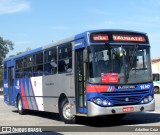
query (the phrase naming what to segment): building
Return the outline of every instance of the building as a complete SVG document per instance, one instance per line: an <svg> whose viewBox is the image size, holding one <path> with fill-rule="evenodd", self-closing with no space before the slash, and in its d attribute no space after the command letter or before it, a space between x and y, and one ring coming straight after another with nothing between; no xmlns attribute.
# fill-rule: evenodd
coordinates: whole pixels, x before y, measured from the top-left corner
<svg viewBox="0 0 160 135"><path fill-rule="evenodd" d="M158 59L153 59L152 62L152 73L160 73L160 58L156 58Z"/></svg>

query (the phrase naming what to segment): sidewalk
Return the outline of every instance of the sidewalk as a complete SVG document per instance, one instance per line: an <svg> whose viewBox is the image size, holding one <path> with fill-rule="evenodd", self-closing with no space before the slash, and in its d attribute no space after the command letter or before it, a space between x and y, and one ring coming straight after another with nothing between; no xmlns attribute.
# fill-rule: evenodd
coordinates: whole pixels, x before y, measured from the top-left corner
<svg viewBox="0 0 160 135"><path fill-rule="evenodd" d="M3 95L0 95L0 99L4 98L3 97Z"/></svg>

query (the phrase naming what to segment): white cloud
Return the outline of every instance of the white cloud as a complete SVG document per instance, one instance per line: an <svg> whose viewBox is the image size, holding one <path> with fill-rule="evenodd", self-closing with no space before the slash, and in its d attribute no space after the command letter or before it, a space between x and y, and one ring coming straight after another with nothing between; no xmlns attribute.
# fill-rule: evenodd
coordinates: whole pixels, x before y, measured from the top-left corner
<svg viewBox="0 0 160 135"><path fill-rule="evenodd" d="M25 0L0 0L0 15L5 14L10 14L15 13L22 12L30 10L30 4Z"/></svg>

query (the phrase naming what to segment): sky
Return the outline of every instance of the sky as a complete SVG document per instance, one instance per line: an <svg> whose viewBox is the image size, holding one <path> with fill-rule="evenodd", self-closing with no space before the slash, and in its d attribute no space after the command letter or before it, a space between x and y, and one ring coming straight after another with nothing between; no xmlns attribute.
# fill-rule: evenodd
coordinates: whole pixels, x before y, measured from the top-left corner
<svg viewBox="0 0 160 135"><path fill-rule="evenodd" d="M137 31L144 32L148 34L151 46L151 58L160 58L160 0L78 0L16 0L0 0L0 36L6 39L11 40L14 44L14 51L10 51L9 55L15 54L18 52L24 51L28 48L34 49L57 41L63 39L70 37L88 30L107 29L117 29L132 30Z"/></svg>

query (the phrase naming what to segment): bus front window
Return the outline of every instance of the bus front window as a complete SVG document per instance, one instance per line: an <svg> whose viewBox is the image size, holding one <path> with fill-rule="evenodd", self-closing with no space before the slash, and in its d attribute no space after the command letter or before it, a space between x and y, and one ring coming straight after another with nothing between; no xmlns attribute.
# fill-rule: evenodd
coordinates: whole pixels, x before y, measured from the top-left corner
<svg viewBox="0 0 160 135"><path fill-rule="evenodd" d="M145 46L122 46L124 45L118 46L105 46L101 45L97 46L90 46L89 51L89 77L88 81L91 83L102 84L102 83L106 83L111 84L109 83L124 84L130 84L148 82L152 81L151 71L150 60L150 54L149 47Z"/></svg>

